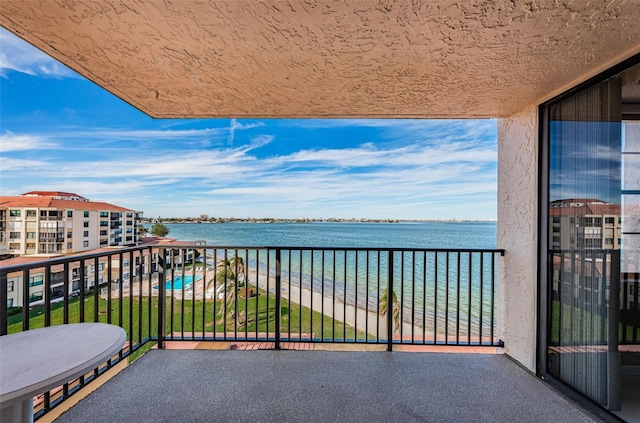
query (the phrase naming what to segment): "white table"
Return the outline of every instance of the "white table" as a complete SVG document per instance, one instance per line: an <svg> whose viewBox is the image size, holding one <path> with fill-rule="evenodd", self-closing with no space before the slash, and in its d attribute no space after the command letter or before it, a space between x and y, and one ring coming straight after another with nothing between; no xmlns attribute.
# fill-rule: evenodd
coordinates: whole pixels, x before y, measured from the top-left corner
<svg viewBox="0 0 640 423"><path fill-rule="evenodd" d="M118 353L126 340L126 332L118 326L99 323L79 323L42 328L4 336L0 336L0 422L33 422L33 397L70 381L92 370Z"/></svg>

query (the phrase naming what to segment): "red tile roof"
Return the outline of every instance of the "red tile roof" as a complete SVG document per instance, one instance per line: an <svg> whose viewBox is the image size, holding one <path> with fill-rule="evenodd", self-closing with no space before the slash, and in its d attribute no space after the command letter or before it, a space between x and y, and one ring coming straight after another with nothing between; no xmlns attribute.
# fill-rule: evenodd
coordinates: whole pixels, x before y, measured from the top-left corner
<svg viewBox="0 0 640 423"><path fill-rule="evenodd" d="M600 202L597 200L582 200L578 199L576 200L559 200L551 203L552 205L549 209L550 216L573 216L596 215L621 215L621 205ZM567 205L569 202L584 204L580 206L574 206L554 207L553 204L564 204L566 201Z"/></svg>
<svg viewBox="0 0 640 423"><path fill-rule="evenodd" d="M59 200L44 196L24 197L0 196L0 207L29 207L50 208L61 209L107 211L129 211L133 212L134 210L103 202L67 200Z"/></svg>
<svg viewBox="0 0 640 423"><path fill-rule="evenodd" d="M86 198L74 193L55 191L31 191L29 192L18 195L21 196L34 196L65 197L77 197L82 199Z"/></svg>

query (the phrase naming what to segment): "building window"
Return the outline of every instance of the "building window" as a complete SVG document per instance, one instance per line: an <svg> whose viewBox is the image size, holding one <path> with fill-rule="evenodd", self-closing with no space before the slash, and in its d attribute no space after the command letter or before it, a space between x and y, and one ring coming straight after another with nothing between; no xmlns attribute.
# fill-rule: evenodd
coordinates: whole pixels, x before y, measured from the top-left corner
<svg viewBox="0 0 640 423"><path fill-rule="evenodd" d="M20 232L10 232L9 237L11 239L19 239L21 238L20 234L21 236Z"/></svg>
<svg viewBox="0 0 640 423"><path fill-rule="evenodd" d="M34 249L36 248L36 244L34 243L27 243L26 246L27 249Z"/></svg>
<svg viewBox="0 0 640 423"><path fill-rule="evenodd" d="M36 217L37 215L37 211L33 209L29 209L31 210L27 210L26 215L28 217Z"/></svg>
<svg viewBox="0 0 640 423"><path fill-rule="evenodd" d="M613 240L614 242L613 238L605 238L605 245L613 245Z"/></svg>
<svg viewBox="0 0 640 423"><path fill-rule="evenodd" d="M85 221L83 225L84 225L85 228L88 228L89 226L89 222L87 221Z"/></svg>
<svg viewBox="0 0 640 423"><path fill-rule="evenodd" d="M42 218L46 218L47 216L47 211L45 210L41 211L40 212L40 217Z"/></svg>
<svg viewBox="0 0 640 423"><path fill-rule="evenodd" d="M68 231L66 235L67 239L71 239L72 237L72 232L70 231Z"/></svg>
<svg viewBox="0 0 640 423"><path fill-rule="evenodd" d="M9 308L13 307L13 298L9 298L7 301L7 307Z"/></svg>
<svg viewBox="0 0 640 423"><path fill-rule="evenodd" d="M7 291L9 292L13 292L14 288L14 281L8 281L7 284Z"/></svg>
<svg viewBox="0 0 640 423"><path fill-rule="evenodd" d="M43 276L35 276L29 278L29 287L38 286L43 284Z"/></svg>
<svg viewBox="0 0 640 423"><path fill-rule="evenodd" d="M103 217L109 217L109 213L104 211L101 211L100 214L101 219Z"/></svg>
<svg viewBox="0 0 640 423"><path fill-rule="evenodd" d="M89 246L89 242L87 241L83 241L83 247L87 247Z"/></svg>
<svg viewBox="0 0 640 423"><path fill-rule="evenodd" d="M84 217L87 218L89 217L89 211L84 211Z"/></svg>
<svg viewBox="0 0 640 423"><path fill-rule="evenodd" d="M21 210L9 210L9 216L12 217L20 217L21 215Z"/></svg>
<svg viewBox="0 0 640 423"><path fill-rule="evenodd" d="M72 216L73 218L73 212L72 210L68 210L67 213L67 217L71 218Z"/></svg>
<svg viewBox="0 0 640 423"><path fill-rule="evenodd" d="M73 243L71 242L67 242L67 248L68 250L72 249Z"/></svg>
<svg viewBox="0 0 640 423"><path fill-rule="evenodd" d="M26 234L26 238L29 239L35 239L36 237L36 232L27 232Z"/></svg>
<svg viewBox="0 0 640 423"><path fill-rule="evenodd" d="M615 218L613 217L606 217L605 219L605 223L608 224L614 224L615 222Z"/></svg>
<svg viewBox="0 0 640 423"><path fill-rule="evenodd" d="M109 222L107 221L100 221L100 226L102 227L109 226Z"/></svg>
<svg viewBox="0 0 640 423"><path fill-rule="evenodd" d="M88 237L89 235L89 231L84 231L83 233L83 237Z"/></svg>
<svg viewBox="0 0 640 423"><path fill-rule="evenodd" d="M104 236L108 235L108 231L106 230L100 230L99 234L101 235L99 236Z"/></svg>
<svg viewBox="0 0 640 423"><path fill-rule="evenodd" d="M30 304L32 302L38 301L43 299L43 291L36 291L38 292L31 293L29 296L29 300Z"/></svg>

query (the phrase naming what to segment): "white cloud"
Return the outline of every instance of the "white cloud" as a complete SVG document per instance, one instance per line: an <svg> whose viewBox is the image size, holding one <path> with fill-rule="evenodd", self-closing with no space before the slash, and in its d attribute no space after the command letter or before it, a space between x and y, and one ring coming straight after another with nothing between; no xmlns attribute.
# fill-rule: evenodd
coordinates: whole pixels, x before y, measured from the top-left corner
<svg viewBox="0 0 640 423"><path fill-rule="evenodd" d="M0 166L3 172L23 170L30 172L37 170L50 169L51 167L50 163L45 161L41 161L21 159L17 159L5 157L0 157ZM4 174L3 177L7 177Z"/></svg>
<svg viewBox="0 0 640 423"><path fill-rule="evenodd" d="M210 137L216 137L221 139L224 129L218 128L192 129L179 130L167 129L156 130L154 129L124 129L84 128L80 130L69 129L61 132L52 132L50 137L69 139L73 138L92 139L98 140L98 144L103 140L113 141L116 140L170 140L178 142L187 139L200 139Z"/></svg>
<svg viewBox="0 0 640 423"><path fill-rule="evenodd" d="M258 127L265 126L262 122L243 124L238 122L234 117L230 122L229 130L229 134L227 139L227 143L229 146L233 146L235 137L235 130L243 130L252 129Z"/></svg>
<svg viewBox="0 0 640 423"><path fill-rule="evenodd" d="M51 188L68 190L99 197L116 193L137 200L138 195L148 189L184 195L189 191L219 206L225 201L238 206L251 202L267 207L285 209L293 206L337 207L341 204L353 204L392 203L405 208L412 204L424 207L443 198L454 199L487 197L495 199L496 181L495 169L496 153L494 146L479 145L473 141L438 145L415 145L383 149L369 143L354 148L299 151L266 159L259 159L251 153L255 147L273 141L271 135L254 138L253 144L235 148L179 152L161 152L145 151L139 156L124 158L121 154L103 161L59 162L39 172L39 177L46 177ZM147 201L156 204L160 197L153 197ZM181 203L187 211L187 201ZM369 213L379 213L372 208Z"/></svg>
<svg viewBox="0 0 640 423"><path fill-rule="evenodd" d="M0 135L0 152L21 151L29 150L46 149L56 148L56 144L52 143L42 136L28 134L18 135L8 131Z"/></svg>
<svg viewBox="0 0 640 423"><path fill-rule="evenodd" d="M482 121L477 127L471 122L456 123L456 128L448 128L441 122L393 121L384 140L371 142L364 138L357 147L350 141L347 147L292 149L258 149L277 140L265 130L235 147L224 146L229 134L229 127L189 130L162 129L144 130L88 128L55 133L46 137L25 136L25 144L37 149L54 139L62 148L49 152L51 156L32 163L15 161L9 163L13 168L31 166L38 172L24 172L20 177L8 175L12 183L28 190L34 186L72 191L86 196L145 211L148 216L167 215L180 216L204 213L221 216L327 217L460 218L495 219L497 145L490 135L496 129ZM219 148L198 148L203 139L215 140ZM235 130L258 126L253 124L242 125L235 121L231 125ZM18 144L16 135L6 133L14 145ZM300 146L310 145L300 138ZM465 129L474 134L465 136Z"/></svg>
<svg viewBox="0 0 640 423"><path fill-rule="evenodd" d="M6 77L7 71L14 71L36 76L41 76L57 78L79 78L80 76L68 68L26 42L4 29L0 27L0 76Z"/></svg>

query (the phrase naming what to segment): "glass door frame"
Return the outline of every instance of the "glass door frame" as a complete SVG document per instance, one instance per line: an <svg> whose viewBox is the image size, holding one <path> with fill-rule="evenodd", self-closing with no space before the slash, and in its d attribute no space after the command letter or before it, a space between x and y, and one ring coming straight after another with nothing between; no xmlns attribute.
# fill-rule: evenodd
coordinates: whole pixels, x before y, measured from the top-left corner
<svg viewBox="0 0 640 423"><path fill-rule="evenodd" d="M620 422L619 418L590 399L554 376L548 371L547 350L549 346L550 326L549 300L550 296L548 279L550 270L548 263L549 239L549 193L550 171L549 167L550 127L550 112L553 105L571 97L575 94L617 75L632 67L640 64L640 54L636 54L630 58L616 65L538 106L538 225L537 244L538 242L537 307L538 312L537 321L536 375L603 421Z"/></svg>

